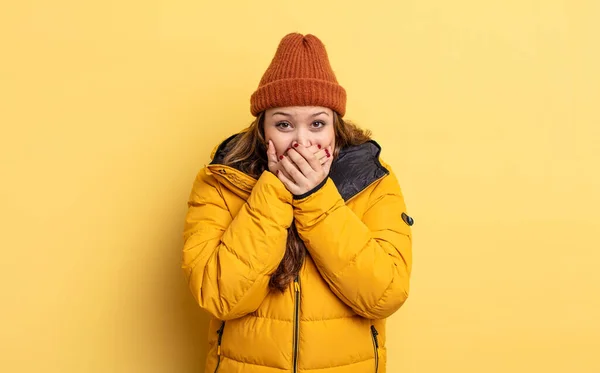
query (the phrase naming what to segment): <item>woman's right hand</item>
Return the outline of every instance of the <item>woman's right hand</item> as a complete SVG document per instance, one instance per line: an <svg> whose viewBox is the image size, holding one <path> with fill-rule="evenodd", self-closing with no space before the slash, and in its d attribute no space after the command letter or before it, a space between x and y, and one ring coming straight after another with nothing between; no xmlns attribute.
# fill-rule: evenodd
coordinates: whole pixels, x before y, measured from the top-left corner
<svg viewBox="0 0 600 373"><path fill-rule="evenodd" d="M280 161L281 160L278 156L274 145L271 140L269 140L267 152L268 166L268 170L277 176L278 172L282 172L289 180L294 181L294 180L285 170L283 166ZM320 159L321 164L325 163L328 159L325 149L321 149L318 145L311 145L308 149ZM281 157L285 155L280 155Z"/></svg>

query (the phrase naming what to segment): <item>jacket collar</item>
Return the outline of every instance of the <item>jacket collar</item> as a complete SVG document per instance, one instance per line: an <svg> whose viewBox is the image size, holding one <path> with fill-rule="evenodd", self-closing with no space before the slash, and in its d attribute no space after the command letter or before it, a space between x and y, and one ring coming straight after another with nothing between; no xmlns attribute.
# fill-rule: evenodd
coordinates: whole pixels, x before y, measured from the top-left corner
<svg viewBox="0 0 600 373"><path fill-rule="evenodd" d="M371 140L361 145L348 147L341 150L332 165L329 176L336 186L343 199L347 201L357 195L376 181L390 173L380 162L379 157L381 148L377 142ZM240 134L235 134L224 141L213 151L211 164L207 167L221 182L225 182L231 190L242 197L247 198L256 182L254 178L234 168L222 164L224 158L228 151L227 146L230 141Z"/></svg>

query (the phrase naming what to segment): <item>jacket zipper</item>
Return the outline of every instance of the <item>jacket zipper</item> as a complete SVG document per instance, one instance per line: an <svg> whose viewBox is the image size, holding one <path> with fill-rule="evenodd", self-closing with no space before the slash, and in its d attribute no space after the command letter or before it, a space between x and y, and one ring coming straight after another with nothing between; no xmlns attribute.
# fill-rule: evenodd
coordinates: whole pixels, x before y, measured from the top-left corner
<svg viewBox="0 0 600 373"><path fill-rule="evenodd" d="M379 353L378 333L374 325L371 325L371 331L373 343L374 350L375 366L375 373L378 373L379 357L378 351Z"/></svg>
<svg viewBox="0 0 600 373"><path fill-rule="evenodd" d="M223 321L220 327L217 331L218 336L217 347L217 364L215 369L215 373L218 371L221 360L221 347L222 339L225 323L225 321Z"/></svg>
<svg viewBox="0 0 600 373"><path fill-rule="evenodd" d="M293 334L294 338L293 343L293 373L297 373L298 361L299 337L299 323L300 301L300 282L299 277L297 274L294 281L295 296L294 315L294 329Z"/></svg>

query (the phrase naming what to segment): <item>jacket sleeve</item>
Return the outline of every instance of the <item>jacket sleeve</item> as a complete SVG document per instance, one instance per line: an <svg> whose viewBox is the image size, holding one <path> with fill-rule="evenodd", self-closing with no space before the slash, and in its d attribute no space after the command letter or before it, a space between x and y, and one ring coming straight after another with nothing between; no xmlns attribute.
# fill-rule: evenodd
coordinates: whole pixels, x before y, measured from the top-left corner
<svg viewBox="0 0 600 373"><path fill-rule="evenodd" d="M228 208L221 194L220 185L205 167L197 176L189 199L184 231L184 241L182 267L189 282L189 286L200 307L204 309L220 320L234 319L256 310L267 295L270 276L276 269L284 256L288 230L293 218L292 197L281 182L271 172L264 172L258 180L246 202L234 218Z"/></svg>
<svg viewBox="0 0 600 373"><path fill-rule="evenodd" d="M328 179L322 188L306 198L293 201L295 221L299 233L322 276L335 294L358 314L368 319L380 319L388 317L401 307L408 296L412 257L411 230L401 217L406 208L400 187L393 173L378 181L372 188L363 217L357 216L345 203L332 180Z"/></svg>

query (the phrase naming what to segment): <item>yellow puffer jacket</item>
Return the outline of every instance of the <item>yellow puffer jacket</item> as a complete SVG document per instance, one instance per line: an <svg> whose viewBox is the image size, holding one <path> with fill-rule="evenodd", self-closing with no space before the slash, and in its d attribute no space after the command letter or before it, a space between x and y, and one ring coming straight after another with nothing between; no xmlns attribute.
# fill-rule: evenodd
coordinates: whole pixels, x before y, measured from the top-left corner
<svg viewBox="0 0 600 373"><path fill-rule="evenodd" d="M405 212L405 205L398 182L389 167L379 160L380 147L374 142L342 150L332 165L330 177L311 195L294 198L274 174L266 171L257 180L235 169L220 164L226 150L224 141L212 155L212 163L199 172L189 199L184 234L183 267L193 294L199 305L213 316L209 328L209 349L205 373L279 373L283 372L342 373L386 372L385 320L407 300L411 267L411 219ZM284 293L269 290L269 278L284 256L288 229L294 221L308 252L299 276Z"/></svg>

